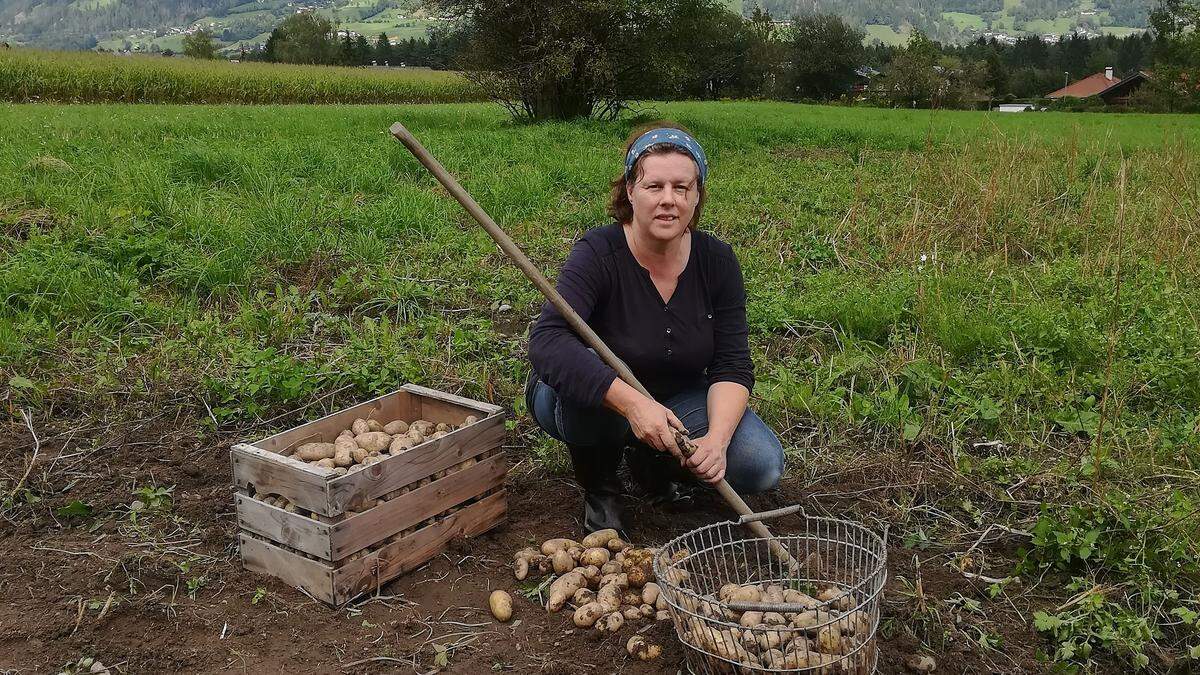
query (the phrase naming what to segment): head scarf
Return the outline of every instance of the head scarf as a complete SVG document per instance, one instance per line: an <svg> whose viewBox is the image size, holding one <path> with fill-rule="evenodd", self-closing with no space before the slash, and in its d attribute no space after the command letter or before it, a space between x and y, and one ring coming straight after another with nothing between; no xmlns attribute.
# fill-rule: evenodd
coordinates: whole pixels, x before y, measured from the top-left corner
<svg viewBox="0 0 1200 675"><path fill-rule="evenodd" d="M708 170L707 158L699 143L689 134L679 129L669 128L658 128L650 130L638 137L629 149L625 162L625 174L627 178L631 176L634 167L641 156L651 147L658 144L667 144L675 146L687 153L695 162L699 171L699 181L702 186L705 182Z"/></svg>

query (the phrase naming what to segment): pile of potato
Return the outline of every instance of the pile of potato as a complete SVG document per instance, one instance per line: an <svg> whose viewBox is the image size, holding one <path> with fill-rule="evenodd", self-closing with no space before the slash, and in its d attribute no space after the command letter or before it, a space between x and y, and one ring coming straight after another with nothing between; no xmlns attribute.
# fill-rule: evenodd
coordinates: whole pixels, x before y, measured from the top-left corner
<svg viewBox="0 0 1200 675"><path fill-rule="evenodd" d="M539 549L528 548L515 553L513 566L515 577L520 580L539 575L554 574L559 575L548 586L547 610L557 612L569 605L573 609L573 623L580 628L593 628L602 632L617 632L627 623L670 620L666 602L655 579L652 564L656 549L637 548L621 539L616 531L609 529L589 534L580 541L563 538L547 540ZM661 646L649 643L641 636L634 635L626 645L627 651L635 657L644 660L656 659L661 653Z"/></svg>
<svg viewBox="0 0 1200 675"><path fill-rule="evenodd" d="M320 467L332 470L335 475L342 475L380 461L386 457L398 455L426 441L441 438L454 430L477 422L478 418L472 415L466 417L462 425L457 426L445 423L435 423L423 419L410 422L398 419L385 423L372 419L355 419L350 429L341 431L333 442L316 442L304 443L289 451L293 458Z"/></svg>
<svg viewBox="0 0 1200 675"><path fill-rule="evenodd" d="M848 673L866 667L866 660L859 664L841 662L844 656L854 651L869 637L872 625L870 617L861 610L851 610L851 598L833 585L820 589L814 597L800 591L776 585L748 585L726 584L719 589L717 595L680 596L680 606L697 616L687 618L683 640L713 654L752 667L776 669L795 669L812 668L817 673ZM785 603L806 606L806 611L784 613L751 611L735 612L717 602L721 603L742 602ZM697 617L706 617L738 624L741 628L722 628ZM680 572L686 580L687 570L672 570Z"/></svg>

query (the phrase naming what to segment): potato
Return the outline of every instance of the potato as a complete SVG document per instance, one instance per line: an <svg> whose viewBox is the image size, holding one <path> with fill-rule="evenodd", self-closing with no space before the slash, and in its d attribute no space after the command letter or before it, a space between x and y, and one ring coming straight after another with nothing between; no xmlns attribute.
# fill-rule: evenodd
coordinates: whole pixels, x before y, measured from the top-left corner
<svg viewBox="0 0 1200 675"><path fill-rule="evenodd" d="M434 431L429 437L430 440L434 440L439 439L447 435L447 432L443 431Z"/></svg>
<svg viewBox="0 0 1200 675"><path fill-rule="evenodd" d="M842 637L840 629L835 625L830 625L822 628L818 631L816 641L818 650L824 653L831 654L841 654L841 648Z"/></svg>
<svg viewBox="0 0 1200 675"><path fill-rule="evenodd" d="M528 547L519 551L514 554L514 559L527 558L533 558L542 555L538 550L532 547Z"/></svg>
<svg viewBox="0 0 1200 675"><path fill-rule="evenodd" d="M299 446L295 451L294 456L301 461L309 462L334 457L336 449L334 443L315 442L317 443L306 443Z"/></svg>
<svg viewBox="0 0 1200 675"><path fill-rule="evenodd" d="M502 623L508 621L512 616L513 611L512 606L512 598L508 593L502 590L495 590L490 595L488 601L490 610L495 618Z"/></svg>
<svg viewBox="0 0 1200 675"><path fill-rule="evenodd" d="M388 434L381 432L367 432L365 433L356 435L354 439L358 446L370 452L379 452L387 448L391 442L391 438Z"/></svg>
<svg viewBox="0 0 1200 675"><path fill-rule="evenodd" d="M551 556L551 560L554 572L557 574L564 574L575 567L574 561L567 551L560 549Z"/></svg>
<svg viewBox="0 0 1200 675"><path fill-rule="evenodd" d="M517 558L514 562L514 577L518 580L523 580L527 578L530 570L529 562L529 558Z"/></svg>
<svg viewBox="0 0 1200 675"><path fill-rule="evenodd" d="M655 610L653 606L649 604L643 604L638 607L639 612L643 618L649 619L655 617Z"/></svg>
<svg viewBox="0 0 1200 675"><path fill-rule="evenodd" d="M669 611L665 610L656 610L655 617L655 621L661 621L670 620L671 616Z"/></svg>
<svg viewBox="0 0 1200 675"><path fill-rule="evenodd" d="M662 649L660 645L648 643L644 637L639 635L634 635L627 641L626 648L628 654L637 658L643 661L648 661L657 658L661 653Z"/></svg>
<svg viewBox="0 0 1200 675"><path fill-rule="evenodd" d="M605 547L614 554L619 554L631 547L628 543L619 538L613 538L606 543Z"/></svg>
<svg viewBox="0 0 1200 675"><path fill-rule="evenodd" d="M739 623L740 625L747 628L756 626L762 623L763 613L755 611L747 611L740 616Z"/></svg>
<svg viewBox="0 0 1200 675"><path fill-rule="evenodd" d="M367 422L368 430L372 432L380 432L384 431L384 425L377 420L373 419L368 419Z"/></svg>
<svg viewBox="0 0 1200 675"><path fill-rule="evenodd" d="M643 585L641 592L641 598L643 603L654 605L657 601L660 594L661 590L657 583L651 582Z"/></svg>
<svg viewBox="0 0 1200 675"><path fill-rule="evenodd" d="M606 613L618 611L621 605L621 587L615 583L611 583L606 585L602 585L596 596L596 602L604 608Z"/></svg>
<svg viewBox="0 0 1200 675"><path fill-rule="evenodd" d="M412 438L406 435L397 435L392 438L388 448L389 454L396 455L400 454L413 447L416 443Z"/></svg>
<svg viewBox="0 0 1200 675"><path fill-rule="evenodd" d="M588 588L579 588L572 597L572 603L576 605L577 607L594 602L596 597L595 592Z"/></svg>
<svg viewBox="0 0 1200 675"><path fill-rule="evenodd" d="M791 589L784 589L784 602L791 604L798 604L803 605L811 610L816 609L822 606L821 602L802 592Z"/></svg>
<svg viewBox="0 0 1200 675"><path fill-rule="evenodd" d="M565 574L554 581L549 588L549 596L547 607L549 611L557 611L562 608L566 601L571 598L578 589L586 586L586 580L582 574L573 571Z"/></svg>
<svg viewBox="0 0 1200 675"><path fill-rule="evenodd" d="M599 568L603 577L612 574L618 574L622 572L622 567L620 563L616 561L610 561Z"/></svg>
<svg viewBox="0 0 1200 675"><path fill-rule="evenodd" d="M367 466L378 462L382 459L379 455L371 454L366 457L360 465L363 466Z"/></svg>
<svg viewBox="0 0 1200 675"><path fill-rule="evenodd" d="M851 599L845 592L838 588L833 586L820 590L817 595L817 600L827 604L831 607L840 611L848 611L851 606Z"/></svg>
<svg viewBox="0 0 1200 675"><path fill-rule="evenodd" d="M763 624L754 627L754 633L756 637L757 646L760 651L766 651L780 647L784 640L787 633Z"/></svg>
<svg viewBox="0 0 1200 675"><path fill-rule="evenodd" d="M579 544L573 540L564 538L556 538L545 541L542 545L541 550L542 554L549 556L561 549L566 550L573 546L579 546Z"/></svg>
<svg viewBox="0 0 1200 675"><path fill-rule="evenodd" d="M361 450L352 439L345 437L340 437L335 443L335 453L333 457L333 461L337 467L347 467L361 460L356 460L353 455L356 451L361 452Z"/></svg>
<svg viewBox="0 0 1200 675"><path fill-rule="evenodd" d="M636 590L625 590L621 596L622 604L624 605L637 606L641 604L641 594Z"/></svg>
<svg viewBox="0 0 1200 675"><path fill-rule="evenodd" d="M351 426L351 430L355 436L370 432L371 430L368 423L365 419L359 418L354 420Z"/></svg>
<svg viewBox="0 0 1200 675"><path fill-rule="evenodd" d="M321 468L331 469L335 468L334 460L331 458L325 458L319 460L314 463L316 467L317 466Z"/></svg>
<svg viewBox="0 0 1200 675"><path fill-rule="evenodd" d="M601 586L607 585L611 583L616 583L623 589L629 586L628 585L627 577L624 573L613 574L602 576L600 583Z"/></svg>
<svg viewBox="0 0 1200 675"><path fill-rule="evenodd" d="M775 603L777 604L785 602L784 597L784 590L782 586L775 584L773 584L768 586L764 589L762 602Z"/></svg>
<svg viewBox="0 0 1200 675"><path fill-rule="evenodd" d="M627 606L620 612L626 621L635 621L642 618L641 612L639 608L635 606Z"/></svg>
<svg viewBox="0 0 1200 675"><path fill-rule="evenodd" d="M598 568L594 566L578 566L573 569L582 574L586 580L588 587L598 587L601 576Z"/></svg>
<svg viewBox="0 0 1200 675"><path fill-rule="evenodd" d="M406 435L413 441L414 445L422 444L426 440L425 435L421 431L419 427L411 426L410 427Z"/></svg>
<svg viewBox="0 0 1200 675"><path fill-rule="evenodd" d="M604 607L596 602L592 602L579 606L573 614L573 622L576 627L583 628L592 627L603 616L607 613Z"/></svg>
<svg viewBox="0 0 1200 675"><path fill-rule="evenodd" d="M410 429L417 428L422 435L428 435L433 432L435 428L435 424L427 420L420 419L410 423Z"/></svg>
<svg viewBox="0 0 1200 675"><path fill-rule="evenodd" d="M787 620L782 614L775 612L765 612L763 615L763 623L769 626L784 626L787 624Z"/></svg>
<svg viewBox="0 0 1200 675"><path fill-rule="evenodd" d="M467 459L456 465L456 470L460 471L471 467L478 463L476 459L472 457Z"/></svg>
<svg viewBox="0 0 1200 675"><path fill-rule="evenodd" d="M794 616L790 623L793 627L801 629L813 629L823 624L830 622L834 617L830 614L822 610L809 610Z"/></svg>
<svg viewBox="0 0 1200 675"><path fill-rule="evenodd" d="M398 435L407 433L409 426L406 421L397 419L389 422L383 426L382 431L391 435Z"/></svg>
<svg viewBox="0 0 1200 675"><path fill-rule="evenodd" d="M579 559L580 563L584 565L592 565L601 566L608 562L611 555L607 548L587 548L581 555Z"/></svg>
<svg viewBox="0 0 1200 675"><path fill-rule="evenodd" d="M473 424L479 421L476 415L468 415L463 422L463 426Z"/></svg>
<svg viewBox="0 0 1200 675"><path fill-rule="evenodd" d="M649 549L632 549L625 552L621 563L623 571L627 574L629 582L632 586L640 588L647 583L657 581L653 569L653 562L654 552Z"/></svg>
<svg viewBox="0 0 1200 675"><path fill-rule="evenodd" d="M604 529L588 534L582 541L582 546L586 549L601 547L605 547L608 541L618 537L618 532L614 529Z"/></svg>
<svg viewBox="0 0 1200 675"><path fill-rule="evenodd" d="M620 612L613 612L601 618L596 624L596 628L602 632L616 632L620 630L624 623L624 618Z"/></svg>
<svg viewBox="0 0 1200 675"><path fill-rule="evenodd" d="M360 448L355 443L355 448L349 452L353 464L362 464L366 458L370 454L367 450Z"/></svg>
<svg viewBox="0 0 1200 675"><path fill-rule="evenodd" d="M762 663L772 670L780 670L784 669L785 654L780 649L768 649L763 651L761 657Z"/></svg>
<svg viewBox="0 0 1200 675"><path fill-rule="evenodd" d="M840 618L837 624L844 634L862 636L869 634L871 626L871 621L869 616L861 610L856 610L846 614Z"/></svg>
<svg viewBox="0 0 1200 675"><path fill-rule="evenodd" d="M667 610L669 604L667 601L665 594L660 592L654 604L657 611L658 610Z"/></svg>
<svg viewBox="0 0 1200 675"><path fill-rule="evenodd" d="M452 426L446 423L437 423L435 427L435 431L438 432L447 433L453 430Z"/></svg>

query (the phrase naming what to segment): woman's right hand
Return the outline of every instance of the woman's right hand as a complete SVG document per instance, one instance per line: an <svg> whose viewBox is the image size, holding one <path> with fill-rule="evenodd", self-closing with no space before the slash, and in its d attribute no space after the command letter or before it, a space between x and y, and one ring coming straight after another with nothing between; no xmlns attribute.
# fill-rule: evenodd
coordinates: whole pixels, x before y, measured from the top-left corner
<svg viewBox="0 0 1200 675"><path fill-rule="evenodd" d="M675 440L675 430L686 433L686 428L671 410L651 398L645 396L618 378L614 380L605 398L605 402L627 419L635 436L644 443L658 450L672 454L682 463L686 460Z"/></svg>
<svg viewBox="0 0 1200 675"><path fill-rule="evenodd" d="M651 399L641 396L641 400L630 406L625 414L635 436L644 443L661 451L673 454L681 463L686 460L676 442L675 431L686 432L686 428L670 409Z"/></svg>

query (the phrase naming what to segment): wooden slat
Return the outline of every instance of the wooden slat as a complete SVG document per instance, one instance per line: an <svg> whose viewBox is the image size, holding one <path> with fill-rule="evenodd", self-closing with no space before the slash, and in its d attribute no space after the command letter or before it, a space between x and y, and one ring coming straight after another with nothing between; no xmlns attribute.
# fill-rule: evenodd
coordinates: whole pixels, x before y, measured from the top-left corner
<svg viewBox="0 0 1200 675"><path fill-rule="evenodd" d="M504 456L496 455L463 470L455 472L417 489L332 525L328 533L331 556L321 556L334 560L339 560L355 552L372 546L397 533L463 502L503 485L507 467ZM297 515L284 512L288 516Z"/></svg>
<svg viewBox="0 0 1200 675"><path fill-rule="evenodd" d="M242 489L253 487L258 495L278 494L301 507L325 515L336 515L331 510L327 477L334 475L329 470L316 467L292 458L279 455L251 445L237 444L231 450L232 472L235 486Z"/></svg>
<svg viewBox="0 0 1200 675"><path fill-rule="evenodd" d="M245 569L278 578L291 586L303 588L316 598L331 604L337 604L334 589L333 577L334 569L327 565L309 559L253 537L245 533L239 533L241 553Z"/></svg>
<svg viewBox="0 0 1200 675"><path fill-rule="evenodd" d="M417 411L412 392L402 389L340 411L263 439L252 444L262 449L277 452L303 441L308 442L320 441L332 442L341 431L350 427L356 418L375 419L385 423L395 419L414 420Z"/></svg>
<svg viewBox="0 0 1200 675"><path fill-rule="evenodd" d="M506 498L504 492L499 492L465 508L442 521L382 547L368 555L340 566L333 573L333 596L339 605L404 573L420 566L443 550L454 538L475 536L487 531L504 520L506 509Z"/></svg>
<svg viewBox="0 0 1200 675"><path fill-rule="evenodd" d="M487 416L501 412L504 408L496 405L459 396L414 384L409 383L403 385L402 389L417 395L418 399L431 399L446 402L476 412L481 412L485 415L476 415L480 417Z"/></svg>
<svg viewBox="0 0 1200 675"><path fill-rule="evenodd" d="M333 559L331 548L331 525L273 506L243 494L236 494L235 499L236 510L240 527L266 537L272 541L327 560Z"/></svg>
<svg viewBox="0 0 1200 675"><path fill-rule="evenodd" d="M452 467L470 457L475 457L500 445L504 435L503 416L497 414L464 428L454 431L441 438L426 442L396 456L392 456L364 468L333 479L329 483L331 504L334 514L340 514L353 504L382 496L435 473Z"/></svg>

